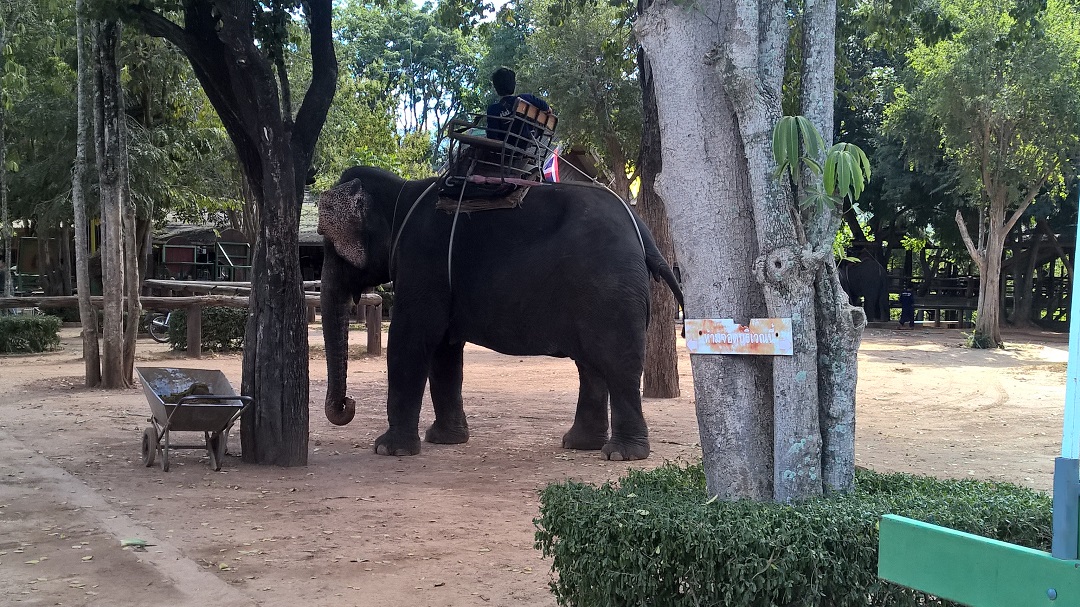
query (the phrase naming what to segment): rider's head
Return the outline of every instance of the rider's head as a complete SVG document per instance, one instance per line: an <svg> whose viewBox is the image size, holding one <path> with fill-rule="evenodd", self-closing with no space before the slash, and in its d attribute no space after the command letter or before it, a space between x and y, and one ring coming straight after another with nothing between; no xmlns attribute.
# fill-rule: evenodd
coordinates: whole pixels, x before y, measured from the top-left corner
<svg viewBox="0 0 1080 607"><path fill-rule="evenodd" d="M516 76L514 71L506 67L499 67L492 75L491 79L496 93L500 96L512 95L516 87Z"/></svg>

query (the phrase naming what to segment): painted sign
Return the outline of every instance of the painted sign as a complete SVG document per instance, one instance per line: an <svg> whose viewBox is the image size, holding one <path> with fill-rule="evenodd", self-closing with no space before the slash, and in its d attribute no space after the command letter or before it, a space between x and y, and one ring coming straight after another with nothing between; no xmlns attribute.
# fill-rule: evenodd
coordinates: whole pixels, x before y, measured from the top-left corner
<svg viewBox="0 0 1080 607"><path fill-rule="evenodd" d="M751 319L748 326L737 324L731 319L685 319L686 344L692 354L780 355L789 356L793 355L791 318L766 318L764 319Z"/></svg>

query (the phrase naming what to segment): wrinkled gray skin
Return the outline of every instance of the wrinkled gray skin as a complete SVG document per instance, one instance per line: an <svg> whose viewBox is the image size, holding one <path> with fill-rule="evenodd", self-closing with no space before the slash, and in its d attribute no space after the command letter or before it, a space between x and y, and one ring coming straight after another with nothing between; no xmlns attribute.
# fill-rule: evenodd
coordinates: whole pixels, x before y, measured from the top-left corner
<svg viewBox="0 0 1080 607"><path fill-rule="evenodd" d="M328 369L326 412L329 421L341 425L351 421L355 404L346 394L349 303L364 290L393 280L395 293L387 352L389 429L375 441L375 452L385 455L413 455L421 451L418 424L425 383L429 386L436 416L424 439L433 443L465 443L470 436L461 398L463 345L468 341L510 355L547 355L574 359L581 382L574 424L561 440L564 448L601 450L605 457L617 460L645 459L651 451L639 393L648 320L650 276L665 280L682 302L675 279L648 232L613 194L602 188L570 184L534 186L519 208L460 214L454 238L451 285L447 264L453 214L436 209L434 192L412 205L433 180L407 182L379 168L357 167L344 172L338 185L320 198L319 233L323 235L322 314Z"/></svg>

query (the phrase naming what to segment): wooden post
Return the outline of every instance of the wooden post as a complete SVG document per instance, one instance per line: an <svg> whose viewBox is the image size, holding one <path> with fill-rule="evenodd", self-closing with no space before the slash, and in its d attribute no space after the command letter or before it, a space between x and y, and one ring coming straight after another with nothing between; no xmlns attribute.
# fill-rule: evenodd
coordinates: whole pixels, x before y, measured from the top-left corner
<svg viewBox="0 0 1080 607"><path fill-rule="evenodd" d="M373 305L369 304L363 304L365 309L365 320L367 328L367 353L370 355L382 355L381 333L382 311L382 303Z"/></svg>
<svg viewBox="0 0 1080 607"><path fill-rule="evenodd" d="M315 322L316 310L316 304L307 304L307 321L309 324Z"/></svg>
<svg viewBox="0 0 1080 607"><path fill-rule="evenodd" d="M190 358L201 358L201 306L197 305L187 306L186 313L186 322L187 356Z"/></svg>

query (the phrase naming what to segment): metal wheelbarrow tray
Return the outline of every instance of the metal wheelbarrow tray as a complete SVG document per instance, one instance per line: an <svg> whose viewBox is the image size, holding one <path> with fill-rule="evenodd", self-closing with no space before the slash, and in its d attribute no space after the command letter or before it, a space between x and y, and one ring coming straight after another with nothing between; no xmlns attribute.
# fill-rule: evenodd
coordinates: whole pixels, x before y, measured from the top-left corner
<svg viewBox="0 0 1080 607"><path fill-rule="evenodd" d="M167 367L137 367L136 369L151 410L151 426L145 429L142 436L142 462L150 468L159 452L163 471L169 471L169 449L206 449L212 470L220 470L224 458L229 430L253 400L250 396L237 395L225 375L219 370L190 369ZM170 431L203 432L204 444L171 444Z"/></svg>

